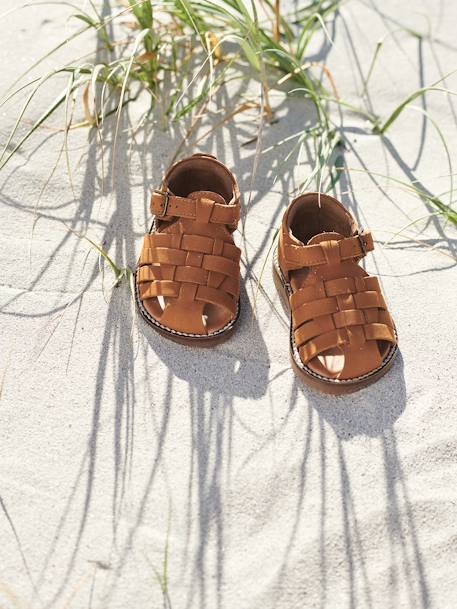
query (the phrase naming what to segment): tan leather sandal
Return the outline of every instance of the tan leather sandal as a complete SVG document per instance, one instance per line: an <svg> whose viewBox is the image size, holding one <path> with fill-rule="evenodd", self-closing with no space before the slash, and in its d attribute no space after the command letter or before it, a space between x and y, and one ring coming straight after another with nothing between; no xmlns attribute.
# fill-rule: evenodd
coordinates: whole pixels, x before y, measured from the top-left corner
<svg viewBox="0 0 457 609"><path fill-rule="evenodd" d="M173 165L166 175L160 189L153 192L151 200L151 211L155 217L151 230L145 237L135 276L137 304L144 319L157 330L173 340L187 344L209 345L226 339L232 332L240 312L240 250L234 243L232 234L236 228L240 217L240 193L235 177L224 164L209 154L196 154Z"/></svg>
<svg viewBox="0 0 457 609"><path fill-rule="evenodd" d="M368 275L358 262L374 247L371 233L359 230L356 220L342 204L331 196L315 193L307 193L295 199L284 213L279 239L279 244L274 257L273 272L276 285L291 316L290 350L294 367L305 381L317 389L327 393L349 393L374 382L384 375L391 366L398 350L396 329L389 313L377 278Z"/></svg>

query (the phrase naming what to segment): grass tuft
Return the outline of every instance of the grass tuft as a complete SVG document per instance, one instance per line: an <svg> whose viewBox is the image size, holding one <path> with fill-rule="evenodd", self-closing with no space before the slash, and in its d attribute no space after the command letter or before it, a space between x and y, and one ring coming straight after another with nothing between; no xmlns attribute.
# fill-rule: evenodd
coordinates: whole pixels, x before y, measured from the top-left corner
<svg viewBox="0 0 457 609"><path fill-rule="evenodd" d="M312 168L298 189L303 191L313 187L320 191L334 189L346 167L343 159L345 136L343 117L345 113L356 113L367 122L369 131L383 138L408 108L421 112L436 130L444 147L451 182L448 203L412 184L400 183L426 202L442 217L457 226L457 213L453 206L452 160L445 137L437 122L428 112L413 105L414 101L435 92L451 95L456 93L441 85L454 71L437 81L410 94L382 121L371 105L368 87L388 35L376 44L363 84L359 106L345 100L338 88L332 73L324 61L310 61L309 54L317 35L332 44L328 23L338 15L341 0L312 0L288 14L279 0L174 0L154 2L150 0L123 0L120 8L116 0L111 0L111 11L105 18L101 15L94 0L89 0L84 10L69 2L60 2L74 10L72 17L84 25L31 65L12 85L0 102L0 107L25 94L25 99L0 155L0 171L10 162L30 138L64 107L65 119L62 148L58 158L64 153L71 183L72 175L68 151L70 134L75 128L95 131L103 151L103 131L105 123L113 117L115 124L111 158L111 171L114 181L117 141L125 108L146 94L150 105L149 113L158 106L167 125L191 119L185 138L190 138L216 92L227 83L239 80L260 85L258 99L240 100L208 133L228 123L240 113L252 108L260 109L260 125L257 140L255 167L260 153L260 136L264 123L274 123L274 109L271 103L272 91L311 102L315 110L315 121L298 135L293 151L312 150ZM30 74L66 46L90 30L97 36L99 53L97 61L87 56L28 80ZM66 75L68 79L65 87L42 114L23 130L32 101L55 79ZM104 250L88 237L74 233L86 239L113 271L116 285L125 279L132 281L131 271L126 267L118 267ZM395 23L396 28L423 41L426 36ZM25 10L30 6L54 4L50 2L23 3L17 10ZM291 156L292 152L284 159L277 159L280 169Z"/></svg>

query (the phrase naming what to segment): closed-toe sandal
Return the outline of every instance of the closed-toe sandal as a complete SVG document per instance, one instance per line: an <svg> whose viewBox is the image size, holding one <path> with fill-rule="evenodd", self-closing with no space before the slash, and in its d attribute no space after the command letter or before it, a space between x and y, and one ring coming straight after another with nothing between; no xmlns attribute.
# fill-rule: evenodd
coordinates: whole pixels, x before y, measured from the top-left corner
<svg viewBox="0 0 457 609"><path fill-rule="evenodd" d="M159 189L152 192L151 209L154 219L150 232L145 236L142 250L135 274L136 300L141 315L155 329L170 339L187 344L210 345L228 338L234 328L240 314L240 249L234 244L233 235L240 217L240 192L235 177L224 164L209 154L196 154L173 165L167 173Z"/></svg>
<svg viewBox="0 0 457 609"><path fill-rule="evenodd" d="M335 198L321 193L307 193L293 200L284 214L277 249L274 256L273 272L276 285L290 314L290 346L292 361L297 372L309 384L321 391L335 394L352 392L376 381L390 368L398 351L396 329L386 304L378 279L369 275L359 264L362 258L374 248L371 232L360 230L353 215Z"/></svg>

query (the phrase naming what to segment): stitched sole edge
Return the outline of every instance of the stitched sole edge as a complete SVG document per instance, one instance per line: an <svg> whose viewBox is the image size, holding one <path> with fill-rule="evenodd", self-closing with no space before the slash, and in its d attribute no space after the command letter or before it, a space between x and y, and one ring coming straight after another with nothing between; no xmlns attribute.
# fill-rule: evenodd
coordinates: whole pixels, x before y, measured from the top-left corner
<svg viewBox="0 0 457 609"><path fill-rule="evenodd" d="M194 344L214 343L219 342L229 337L233 330L235 325L239 318L241 309L240 302L238 299L236 315L226 326L212 333L203 335L187 333L181 332L165 326L159 322L147 311L143 305L139 295L139 286L136 278L138 269L136 269L134 274L135 290L135 300L138 308L142 316L148 324L165 336L177 342L188 342Z"/></svg>
<svg viewBox="0 0 457 609"><path fill-rule="evenodd" d="M289 297L292 293L291 287L284 277L279 265L278 254L278 249L276 248L273 255L273 269L274 279L280 282L283 294L282 302L289 314L290 320L290 332L289 339L291 358L296 368L304 379L306 381L315 388L323 392L336 394L343 393L349 393L357 391L375 382L385 374L390 368L399 350L397 344L392 346L381 365L372 371L364 375L345 380L331 379L318 374L303 363L300 357L294 336L292 314L289 303ZM395 326L394 328L395 336L398 342L398 336ZM279 292L279 285L276 286Z"/></svg>

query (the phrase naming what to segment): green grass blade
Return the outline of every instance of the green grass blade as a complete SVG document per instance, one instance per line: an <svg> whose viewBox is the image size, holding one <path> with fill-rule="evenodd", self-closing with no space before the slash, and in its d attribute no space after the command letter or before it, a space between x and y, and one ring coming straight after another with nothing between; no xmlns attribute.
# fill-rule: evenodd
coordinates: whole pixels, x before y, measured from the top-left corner
<svg viewBox="0 0 457 609"><path fill-rule="evenodd" d="M429 92L436 91L443 92L452 95L457 95L457 93L441 87L437 87L438 84L453 74L457 72L457 69L452 71L431 85L419 89L409 96L399 105L394 110L382 126L374 126L373 132L380 135L384 134L400 115L407 106L415 100Z"/></svg>

